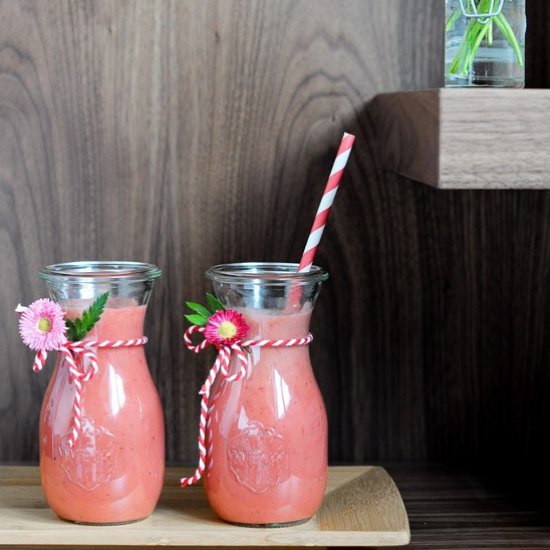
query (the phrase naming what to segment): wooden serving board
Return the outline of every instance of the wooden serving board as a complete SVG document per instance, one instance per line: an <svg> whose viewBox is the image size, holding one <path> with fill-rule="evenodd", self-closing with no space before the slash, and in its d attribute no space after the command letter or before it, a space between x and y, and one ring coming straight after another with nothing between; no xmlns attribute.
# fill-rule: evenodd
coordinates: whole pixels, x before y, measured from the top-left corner
<svg viewBox="0 0 550 550"><path fill-rule="evenodd" d="M118 526L83 526L62 521L49 509L40 486L38 467L4 466L0 468L0 547L9 548L65 547L86 546L90 547L127 546L225 546L401 546L409 543L410 535L407 514L397 487L386 471L379 467L331 467L325 500L317 515L307 523L294 527L269 529L238 527L220 521L211 511L200 486L180 489L177 482L183 470L168 468L163 493L155 513L143 522Z"/></svg>

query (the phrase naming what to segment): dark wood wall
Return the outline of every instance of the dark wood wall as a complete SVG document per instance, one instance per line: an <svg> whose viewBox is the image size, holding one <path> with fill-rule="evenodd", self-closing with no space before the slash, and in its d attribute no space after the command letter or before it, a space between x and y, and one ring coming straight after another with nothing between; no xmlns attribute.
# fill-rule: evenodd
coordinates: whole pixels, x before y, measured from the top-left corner
<svg viewBox="0 0 550 550"><path fill-rule="evenodd" d="M440 192L378 171L376 146L369 138L368 103L377 93L441 85L443 0L280 0L274 1L134 0L56 1L0 0L0 315L4 329L0 343L0 460L33 462L37 457L37 418L49 371L37 376L31 372L31 354L18 340L14 307L46 294L36 273L42 264L79 259L131 259L155 262L165 271L150 305L148 325L150 365L166 411L168 460L187 463L194 462L199 389L210 359L185 352L180 338L184 300L201 296L207 287L202 272L213 263L244 260L298 260L342 131L357 133L356 147L317 259L333 275L323 290L314 319L312 357L330 415L330 452L332 461L504 458L505 462L534 455L548 419L550 308L550 193L540 192ZM545 0L528 6L537 31L530 36L529 80L534 85L547 85L550 68L545 44L549 17Z"/></svg>
<svg viewBox="0 0 550 550"><path fill-rule="evenodd" d="M526 72L527 86L535 88L550 88L550 3L544 0L526 0L526 7L528 23L528 32L526 38Z"/></svg>

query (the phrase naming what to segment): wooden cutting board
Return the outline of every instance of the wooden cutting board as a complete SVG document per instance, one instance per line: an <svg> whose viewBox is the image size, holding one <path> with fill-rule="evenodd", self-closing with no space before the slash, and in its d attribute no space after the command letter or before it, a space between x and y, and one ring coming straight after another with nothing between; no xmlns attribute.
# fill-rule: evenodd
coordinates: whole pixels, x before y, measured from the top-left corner
<svg viewBox="0 0 550 550"><path fill-rule="evenodd" d="M149 546L232 546L399 546L408 544L410 540L409 524L405 508L398 490L388 473L381 467L331 467L325 500L317 515L305 524L293 527L268 529L239 527L222 522L210 511L201 486L180 489L178 483L182 470L171 468L167 470L165 485L159 504L154 514L143 522L118 526L83 526L61 521L48 507L40 487L38 467L4 466L0 468L0 547L9 548L69 547L84 546L92 548L119 545L136 547Z"/></svg>

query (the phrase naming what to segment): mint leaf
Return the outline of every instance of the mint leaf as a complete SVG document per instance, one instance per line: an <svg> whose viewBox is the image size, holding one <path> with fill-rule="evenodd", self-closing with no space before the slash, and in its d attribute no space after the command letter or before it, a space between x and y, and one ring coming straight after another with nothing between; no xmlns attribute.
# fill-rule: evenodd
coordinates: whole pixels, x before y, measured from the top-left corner
<svg viewBox="0 0 550 550"><path fill-rule="evenodd" d="M88 309L83 312L82 321L82 327L86 332L86 333L90 331L100 319L109 296L109 292L106 292L97 298L94 302Z"/></svg>
<svg viewBox="0 0 550 550"><path fill-rule="evenodd" d="M219 310L225 310L225 308L223 304L213 295L209 293L206 293L206 296L209 307L212 313L214 313Z"/></svg>
<svg viewBox="0 0 550 550"><path fill-rule="evenodd" d="M185 318L194 325L201 326L203 326L207 324L208 320L208 318L202 315L198 314L191 314L189 315L185 315Z"/></svg>
<svg viewBox="0 0 550 550"><path fill-rule="evenodd" d="M194 302L186 302L187 307L192 310L203 316L208 318L211 314L206 307Z"/></svg>
<svg viewBox="0 0 550 550"><path fill-rule="evenodd" d="M77 330L75 325L73 321L72 320L67 318L66 321L67 332L66 335L67 339L71 341L76 341L78 340L77 335Z"/></svg>
<svg viewBox="0 0 550 550"><path fill-rule="evenodd" d="M67 333L68 340L75 341L82 341L85 337L100 319L109 296L109 292L106 292L98 297L92 304L90 307L83 311L82 317L77 317L74 321L70 319L66 319Z"/></svg>

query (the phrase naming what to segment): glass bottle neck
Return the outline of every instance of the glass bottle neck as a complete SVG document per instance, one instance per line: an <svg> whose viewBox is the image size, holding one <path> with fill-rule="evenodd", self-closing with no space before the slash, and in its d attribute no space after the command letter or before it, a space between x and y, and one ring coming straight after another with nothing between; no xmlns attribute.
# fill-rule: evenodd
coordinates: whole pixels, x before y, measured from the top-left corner
<svg viewBox="0 0 550 550"><path fill-rule="evenodd" d="M92 331L88 333L87 339L108 340L125 340L143 337L143 327L146 308L154 283L161 273L158 267L152 264L137 262L125 262L85 261L50 265L43 268L39 274L45 280L51 298L61 305L69 318L80 317L85 309L89 308L100 296L107 294L107 300L100 320Z"/></svg>
<svg viewBox="0 0 550 550"><path fill-rule="evenodd" d="M162 274L156 265L137 262L114 262L90 261L88 262L73 262L46 266L41 270L40 275L46 282L51 297L68 309L76 310L85 308L103 294L108 293L108 307L115 308L146 305L155 281Z"/></svg>
<svg viewBox="0 0 550 550"><path fill-rule="evenodd" d="M206 275L211 281L215 294L225 307L239 310L243 312L268 312L272 315L287 315L299 312L311 312L323 281L327 280L328 274L321 268L314 265L308 273L297 272L298 264L272 263L256 263L225 264L214 266L207 270Z"/></svg>

